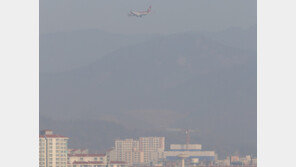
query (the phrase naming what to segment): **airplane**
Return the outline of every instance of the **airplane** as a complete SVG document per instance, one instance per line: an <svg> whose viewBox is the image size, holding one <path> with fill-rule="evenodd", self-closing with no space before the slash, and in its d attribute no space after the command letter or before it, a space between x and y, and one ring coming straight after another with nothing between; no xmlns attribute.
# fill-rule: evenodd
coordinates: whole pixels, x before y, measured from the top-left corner
<svg viewBox="0 0 296 167"><path fill-rule="evenodd" d="M141 17L146 15L150 13L151 11L151 6L149 6L149 8L145 11L130 11L128 15L131 16Z"/></svg>

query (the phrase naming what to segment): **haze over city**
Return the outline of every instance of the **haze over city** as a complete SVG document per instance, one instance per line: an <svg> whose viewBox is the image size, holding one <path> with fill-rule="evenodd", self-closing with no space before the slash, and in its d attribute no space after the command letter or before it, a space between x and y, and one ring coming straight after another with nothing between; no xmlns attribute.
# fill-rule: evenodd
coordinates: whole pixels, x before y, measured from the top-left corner
<svg viewBox="0 0 296 167"><path fill-rule="evenodd" d="M257 88L257 67L256 0L139 0L40 0L40 129L51 129L70 138L69 147L74 148L85 148L95 151L105 151L114 145L114 140L120 138L138 138L144 136L165 136L167 146L177 143L184 144L186 140L184 132L169 130L173 129L191 129L196 131L191 134L191 143L202 144L206 150L214 150L220 155L225 157L231 153L238 153L242 155L256 154L257 148ZM152 5L151 13L143 18L130 17L126 16L131 9L145 10Z"/></svg>

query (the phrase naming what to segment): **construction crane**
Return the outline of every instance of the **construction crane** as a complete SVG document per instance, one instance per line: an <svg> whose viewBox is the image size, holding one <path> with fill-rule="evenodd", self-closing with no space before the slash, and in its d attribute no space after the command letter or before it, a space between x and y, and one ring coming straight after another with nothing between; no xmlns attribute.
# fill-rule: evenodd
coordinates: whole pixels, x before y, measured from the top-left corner
<svg viewBox="0 0 296 167"><path fill-rule="evenodd" d="M193 132L200 132L198 130L194 129L185 129L173 128L169 128L166 130L176 132L185 132L186 140L185 144L186 142L186 150L190 149L189 148L190 140L190 133Z"/></svg>
<svg viewBox="0 0 296 167"><path fill-rule="evenodd" d="M189 129L185 129L186 139L186 150L190 149L188 148L190 143L190 133Z"/></svg>

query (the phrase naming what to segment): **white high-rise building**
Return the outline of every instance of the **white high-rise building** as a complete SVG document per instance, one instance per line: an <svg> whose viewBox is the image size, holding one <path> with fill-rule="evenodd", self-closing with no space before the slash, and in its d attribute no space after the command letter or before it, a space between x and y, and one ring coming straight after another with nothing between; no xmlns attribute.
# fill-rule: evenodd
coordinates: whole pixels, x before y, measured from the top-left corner
<svg viewBox="0 0 296 167"><path fill-rule="evenodd" d="M140 140L131 139L127 139L121 140L119 139L115 141L115 146L113 150L110 153L111 160L128 162L126 163L131 164L147 164L152 162L156 162L164 156L165 141L164 137L142 137L138 139Z"/></svg>
<svg viewBox="0 0 296 167"><path fill-rule="evenodd" d="M127 164L139 163L143 163L143 153L140 152L139 145L139 141L137 140L131 139L127 139L121 140L119 139L115 141L115 146L114 151L113 149L115 155L113 160L119 161L123 161L129 163Z"/></svg>
<svg viewBox="0 0 296 167"><path fill-rule="evenodd" d="M145 163L156 162L163 158L164 157L165 143L165 138L163 137L140 137L139 140L140 146L140 150L144 152L144 161Z"/></svg>
<svg viewBox="0 0 296 167"><path fill-rule="evenodd" d="M43 130L45 131L41 131L39 138L39 167L66 167L67 165L67 150L68 140L69 138L64 136L53 134L52 130Z"/></svg>

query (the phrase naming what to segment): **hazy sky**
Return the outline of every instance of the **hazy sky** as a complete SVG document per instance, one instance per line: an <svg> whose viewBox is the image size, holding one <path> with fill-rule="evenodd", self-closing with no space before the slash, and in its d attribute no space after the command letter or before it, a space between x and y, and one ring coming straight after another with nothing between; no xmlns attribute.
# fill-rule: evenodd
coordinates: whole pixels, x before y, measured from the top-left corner
<svg viewBox="0 0 296 167"><path fill-rule="evenodd" d="M225 29L231 27L248 27L256 24L256 0L40 0L40 33L48 33L60 31L69 31L87 29L100 29L106 31L120 33L172 33L188 31L196 31L203 30L212 31ZM152 4L152 14L143 18L128 17L127 14L131 9L142 10L146 10Z"/></svg>
<svg viewBox="0 0 296 167"><path fill-rule="evenodd" d="M241 153L253 154L257 151L256 110L257 105L256 74L256 0L40 0L40 128L52 129L59 133L71 138L70 147L87 148L99 150L111 147L115 138L136 137L147 135L159 135L167 137L167 142L184 143L183 134L171 134L165 128L183 128L198 129L199 133L191 138L193 143L202 143L205 149L215 150L220 154L226 154L237 151ZM145 10L152 5L152 13L142 18L128 17L127 13L132 9L137 10Z"/></svg>

